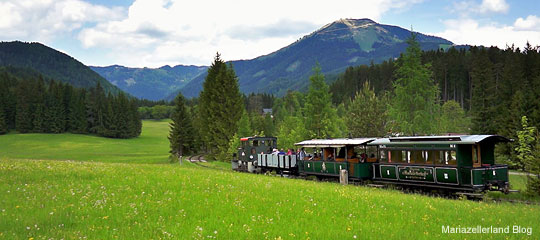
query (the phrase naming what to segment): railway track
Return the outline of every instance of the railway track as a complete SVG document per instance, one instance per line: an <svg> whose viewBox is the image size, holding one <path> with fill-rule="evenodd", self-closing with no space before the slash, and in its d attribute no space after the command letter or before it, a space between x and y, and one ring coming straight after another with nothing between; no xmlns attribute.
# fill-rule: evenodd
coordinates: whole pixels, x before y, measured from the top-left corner
<svg viewBox="0 0 540 240"><path fill-rule="evenodd" d="M204 159L204 155L192 155L194 156L190 156L188 159L189 161L193 163L200 162L208 162Z"/></svg>
<svg viewBox="0 0 540 240"><path fill-rule="evenodd" d="M208 162L204 159L204 155L194 155L189 157L188 156L188 160L192 163L200 167L211 169L219 170L223 170L215 167L209 166L200 163L204 163Z"/></svg>

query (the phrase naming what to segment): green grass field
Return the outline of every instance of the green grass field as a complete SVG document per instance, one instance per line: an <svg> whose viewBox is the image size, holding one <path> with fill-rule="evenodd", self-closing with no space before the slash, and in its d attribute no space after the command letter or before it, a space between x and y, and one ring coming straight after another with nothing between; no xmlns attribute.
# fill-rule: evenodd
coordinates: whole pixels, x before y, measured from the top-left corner
<svg viewBox="0 0 540 240"><path fill-rule="evenodd" d="M445 199L413 194L404 194L398 191L276 177L231 172L227 163L206 163L215 169L199 167L186 161L182 164L132 164L137 163L167 163L167 122L145 121L142 138L127 140L115 140L68 134L56 135L29 134L0 136L0 239L189 239L434 239L538 239L540 228L540 205L483 202ZM455 227L510 227L510 234L448 234L442 232L442 226ZM513 225L532 229L532 235L512 233ZM28 145L32 150L41 149L41 153L33 152L27 154L22 150ZM67 139L75 142L73 147ZM85 150L86 145L94 150Z"/></svg>
<svg viewBox="0 0 540 240"><path fill-rule="evenodd" d="M520 191L516 193L511 193L506 195L500 192L489 192L487 195L488 198L506 200L513 200L525 202L529 202L540 203L540 196L533 196L526 194L527 184L527 176L523 175L518 175L510 174L509 177L510 185L512 190L516 190Z"/></svg>
<svg viewBox="0 0 540 240"><path fill-rule="evenodd" d="M116 238L168 238L273 239L278 238L342 239L367 238L413 239L438 237L459 238L482 238L523 237L527 235L444 235L440 226L494 226L501 227L517 225L531 228L536 232L539 228L540 205L492 204L462 200L451 200L370 188L248 174L200 168L187 163L180 165L131 164L2 159L0 163L0 207L0 237L45 239L54 238L84 238L93 239ZM534 231L532 237L539 236Z"/></svg>
<svg viewBox="0 0 540 240"><path fill-rule="evenodd" d="M114 139L95 136L76 134L17 134L13 132L6 135L0 136L0 157L15 159L38 159L110 162L145 163L164 163L168 162L169 142L167 138L169 127L169 121L143 121L143 129L140 137L131 139Z"/></svg>

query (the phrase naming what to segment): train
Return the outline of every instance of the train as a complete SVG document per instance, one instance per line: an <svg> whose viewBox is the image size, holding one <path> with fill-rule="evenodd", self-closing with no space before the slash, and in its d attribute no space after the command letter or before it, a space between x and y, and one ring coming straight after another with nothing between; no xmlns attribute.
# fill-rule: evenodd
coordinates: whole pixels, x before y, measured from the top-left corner
<svg viewBox="0 0 540 240"><path fill-rule="evenodd" d="M395 185L408 188L427 190L435 190L468 194L480 194L489 191L500 191L504 193L510 193L509 175L508 166L495 163L495 144L509 142L513 140L497 135L459 135L455 136L406 136L382 138L351 138L329 139L315 139L299 142L295 144L299 150L292 154L276 153L277 137L247 137L241 138L241 145L231 162L233 170L254 173L274 172L282 175L307 177L312 176L319 178L339 178L341 174L346 173L347 180L355 182L383 185Z"/></svg>

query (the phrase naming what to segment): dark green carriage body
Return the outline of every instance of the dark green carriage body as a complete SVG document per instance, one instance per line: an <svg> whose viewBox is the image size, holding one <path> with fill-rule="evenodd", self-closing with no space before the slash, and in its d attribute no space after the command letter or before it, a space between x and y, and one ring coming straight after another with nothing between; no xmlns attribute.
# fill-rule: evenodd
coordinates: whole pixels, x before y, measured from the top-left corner
<svg viewBox="0 0 540 240"><path fill-rule="evenodd" d="M510 141L504 137L491 135L471 135L469 136L440 136L418 137L385 138L374 141L368 144L378 147L378 162L373 164L372 172L373 180L381 182L391 182L395 184L451 189L463 191L480 191L493 190L508 191L508 169L506 165L495 165L494 148L496 143Z"/></svg>

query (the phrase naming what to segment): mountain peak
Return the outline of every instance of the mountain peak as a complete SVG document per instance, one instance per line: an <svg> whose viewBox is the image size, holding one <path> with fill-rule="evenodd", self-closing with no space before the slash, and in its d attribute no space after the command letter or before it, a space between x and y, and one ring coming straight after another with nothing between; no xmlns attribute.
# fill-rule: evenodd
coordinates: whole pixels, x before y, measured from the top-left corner
<svg viewBox="0 0 540 240"><path fill-rule="evenodd" d="M372 20L367 18L357 19L351 19L348 18L344 19L340 19L334 22L335 23L342 23L346 25L351 27L355 27L365 25L370 25L377 24L376 22Z"/></svg>
<svg viewBox="0 0 540 240"><path fill-rule="evenodd" d="M322 34L331 33L337 31L344 31L342 30L349 31L353 31L356 29L368 28L368 27L377 25L378 23L370 19L366 18L361 18L363 19L340 19L326 25L314 33Z"/></svg>

